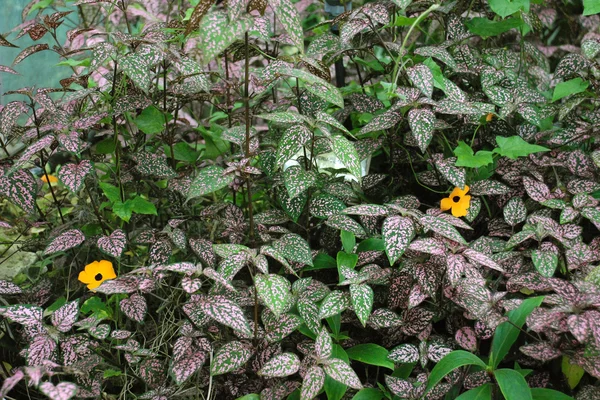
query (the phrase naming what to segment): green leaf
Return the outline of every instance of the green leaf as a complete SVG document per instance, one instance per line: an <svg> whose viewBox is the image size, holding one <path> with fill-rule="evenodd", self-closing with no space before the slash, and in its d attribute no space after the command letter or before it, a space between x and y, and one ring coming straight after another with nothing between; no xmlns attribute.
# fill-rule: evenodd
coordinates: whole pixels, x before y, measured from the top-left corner
<svg viewBox="0 0 600 400"><path fill-rule="evenodd" d="M492 383L487 383L463 393L454 400L492 400Z"/></svg>
<svg viewBox="0 0 600 400"><path fill-rule="evenodd" d="M540 305L543 300L544 296L540 296L526 299L521 303L519 307L513 310L509 311L507 315L510 322L505 322L499 325L496 329L492 343L490 355L489 365L495 369L501 362L517 339L520 333L520 329L524 324L527 317L534 309Z"/></svg>
<svg viewBox="0 0 600 400"><path fill-rule="evenodd" d="M111 184L104 182L100 182L99 185L101 189L110 202L116 202L121 201L121 196L119 188Z"/></svg>
<svg viewBox="0 0 600 400"><path fill-rule="evenodd" d="M493 153L490 151L479 150L475 155L471 147L463 141L459 141L458 146L454 151L454 153L457 159L455 166L460 167L479 168L483 166L487 165L493 162Z"/></svg>
<svg viewBox="0 0 600 400"><path fill-rule="evenodd" d="M332 143L333 151L338 158L350 173L360 182L362 177L362 169L360 159L357 151L352 142L342 136L336 136L332 138Z"/></svg>
<svg viewBox="0 0 600 400"><path fill-rule="evenodd" d="M596 0L583 0L583 6L584 8L583 15L586 16L600 13L600 3Z"/></svg>
<svg viewBox="0 0 600 400"><path fill-rule="evenodd" d="M287 279L281 276L273 274L266 275L262 274L255 275L255 284L257 293L259 297L263 302L273 313L278 319L281 314L287 311L292 303L291 284Z"/></svg>
<svg viewBox="0 0 600 400"><path fill-rule="evenodd" d="M533 400L573 400L573 397L567 395L561 392L555 390L544 388L530 388Z"/></svg>
<svg viewBox="0 0 600 400"><path fill-rule="evenodd" d="M97 143L95 147L97 153L102 154L110 154L114 152L116 148L116 144L114 138L110 137L109 137Z"/></svg>
<svg viewBox="0 0 600 400"><path fill-rule="evenodd" d="M553 93L552 102L554 102L568 96L579 93L583 92L589 87L589 82L585 81L578 77L567 81L558 83L555 87Z"/></svg>
<svg viewBox="0 0 600 400"><path fill-rule="evenodd" d="M187 200L189 200L206 194L211 193L226 187L233 181L234 177L232 174L223 176L224 169L217 166L209 166L201 170L191 184L188 194Z"/></svg>
<svg viewBox="0 0 600 400"><path fill-rule="evenodd" d="M129 200L128 199L125 203L118 201L115 202L112 207L114 213L120 218L126 222L130 220L133 210L133 203Z"/></svg>
<svg viewBox="0 0 600 400"><path fill-rule="evenodd" d="M139 196L137 196L132 199L126 201L126 203L131 202L132 211L138 214L153 215L157 215L157 211L155 205L151 202Z"/></svg>
<svg viewBox="0 0 600 400"><path fill-rule="evenodd" d="M378 389L372 388L363 388L355 394L352 398L352 400L380 400L384 398L385 397L382 391Z"/></svg>
<svg viewBox="0 0 600 400"><path fill-rule="evenodd" d="M441 381L444 377L457 368L467 365L477 365L486 370L487 366L478 356L463 350L454 350L437 363L431 372L428 380L426 392L430 390Z"/></svg>
<svg viewBox="0 0 600 400"><path fill-rule="evenodd" d="M504 18L518 11L522 10L529 13L530 0L487 0L490 7L495 13Z"/></svg>
<svg viewBox="0 0 600 400"><path fill-rule="evenodd" d="M394 363L388 360L387 357L389 353L388 350L383 347L376 344L369 343L365 344L360 344L347 349L346 349L349 359L359 361L370 365L379 366L394 370Z"/></svg>
<svg viewBox="0 0 600 400"><path fill-rule="evenodd" d="M570 388L573 389L578 385L581 379L585 373L584 369L580 366L576 364L572 364L568 356L563 356L561 364L561 370L566 378L567 378L567 382Z"/></svg>
<svg viewBox="0 0 600 400"><path fill-rule="evenodd" d="M537 145L529 144L519 136L504 137L500 136L496 136L496 141L499 147L495 148L493 152L512 159L516 159L519 157L524 157L534 153L551 151L550 149Z"/></svg>
<svg viewBox="0 0 600 400"><path fill-rule="evenodd" d="M103 378L106 379L112 377L117 377L122 375L122 372L118 370L110 369L106 369L105 371L104 369Z"/></svg>
<svg viewBox="0 0 600 400"><path fill-rule="evenodd" d="M159 133L163 131L164 127L166 121L165 116L159 109L152 105L143 110L142 113L133 120L134 124L144 133L150 135Z"/></svg>
<svg viewBox="0 0 600 400"><path fill-rule="evenodd" d="M177 142L173 147L173 151L174 155L171 154L171 149L169 145L165 144L163 145L163 149L168 157L172 157L179 161L194 162L199 158L200 152L193 149L188 143L184 142Z"/></svg>
<svg viewBox="0 0 600 400"><path fill-rule="evenodd" d="M502 393L506 400L532 400L532 394L524 378L519 372L512 369L500 369L493 372Z"/></svg>
<svg viewBox="0 0 600 400"><path fill-rule="evenodd" d="M469 31L474 34L484 38L495 36L499 35L512 29L517 28L523 25L523 20L516 18L511 18L498 21L494 21L479 17L476 17L466 22L465 24Z"/></svg>
<svg viewBox="0 0 600 400"><path fill-rule="evenodd" d="M347 253L352 253L353 250L356 244L356 237L354 233L345 230L341 230L340 235L340 236L344 250Z"/></svg>

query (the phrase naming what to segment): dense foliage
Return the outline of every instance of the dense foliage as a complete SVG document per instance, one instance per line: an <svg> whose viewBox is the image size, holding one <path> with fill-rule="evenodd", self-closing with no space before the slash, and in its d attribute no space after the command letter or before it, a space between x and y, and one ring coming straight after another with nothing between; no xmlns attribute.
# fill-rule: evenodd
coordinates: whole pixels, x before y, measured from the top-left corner
<svg viewBox="0 0 600 400"><path fill-rule="evenodd" d="M23 22L0 39L0 45L14 47L25 34L37 42L0 69L5 76L18 73L20 62L41 52L56 52L72 75L52 88L27 87L6 94L11 100L0 110L0 300L1 398L181 399L456 399L600 399L600 146L594 141L600 134L600 2L593 0L379 0L336 7L309 0L84 0L32 0L22 12ZM56 28L70 28L63 38Z"/></svg>

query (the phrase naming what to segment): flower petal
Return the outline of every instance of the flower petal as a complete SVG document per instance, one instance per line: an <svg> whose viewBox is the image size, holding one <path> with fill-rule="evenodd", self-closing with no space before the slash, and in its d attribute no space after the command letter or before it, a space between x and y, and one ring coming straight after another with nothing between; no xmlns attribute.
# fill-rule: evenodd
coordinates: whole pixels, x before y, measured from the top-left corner
<svg viewBox="0 0 600 400"><path fill-rule="evenodd" d="M78 276L78 280L83 283L86 284L87 284L94 281L93 276L91 276L85 271L81 271Z"/></svg>
<svg viewBox="0 0 600 400"><path fill-rule="evenodd" d="M452 198L443 198L441 201L440 205L440 209L443 211L446 211L452 208L454 204L451 199Z"/></svg>
<svg viewBox="0 0 600 400"><path fill-rule="evenodd" d="M452 207L452 215L456 217L462 217L467 215L470 204L471 196L467 195L463 197L462 196L461 200Z"/></svg>

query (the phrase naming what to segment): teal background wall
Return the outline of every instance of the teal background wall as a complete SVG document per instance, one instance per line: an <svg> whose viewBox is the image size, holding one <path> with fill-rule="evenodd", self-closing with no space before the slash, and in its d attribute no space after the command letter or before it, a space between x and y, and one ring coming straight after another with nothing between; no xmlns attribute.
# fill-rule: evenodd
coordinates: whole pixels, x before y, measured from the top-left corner
<svg viewBox="0 0 600 400"><path fill-rule="evenodd" d="M71 76L72 70L67 66L55 66L61 59L54 51L48 50L31 55L16 66L12 67L13 60L22 50L34 44L41 43L47 43L51 48L56 44L50 34L46 34L43 38L35 43L27 34L16 40L17 32L12 30L22 22L21 14L23 9L31 0L0 0L0 31L4 37L19 48L0 47L0 65L10 66L22 75L14 75L0 71L0 105L16 100L23 100L22 96L14 95L4 96L6 92L28 86L60 88L59 80ZM58 38L62 45L66 39L66 32L74 27L78 19L77 13L73 12L65 18L65 22L58 28ZM26 17L31 20L38 10ZM53 10L44 10L43 14L51 14Z"/></svg>

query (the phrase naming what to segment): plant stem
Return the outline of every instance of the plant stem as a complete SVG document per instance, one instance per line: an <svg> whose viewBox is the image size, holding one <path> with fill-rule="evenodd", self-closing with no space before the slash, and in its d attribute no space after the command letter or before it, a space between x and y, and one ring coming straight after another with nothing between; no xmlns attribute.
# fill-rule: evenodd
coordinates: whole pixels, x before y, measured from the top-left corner
<svg viewBox="0 0 600 400"><path fill-rule="evenodd" d="M244 96L245 118L245 157L249 159L251 155L250 142L251 137L250 136L251 120L250 111L249 88L249 36L247 31L245 34L245 65ZM249 174L246 174L247 197L248 201L247 202L249 222L249 235L251 242L254 237L254 219L253 215L252 192L250 178Z"/></svg>

